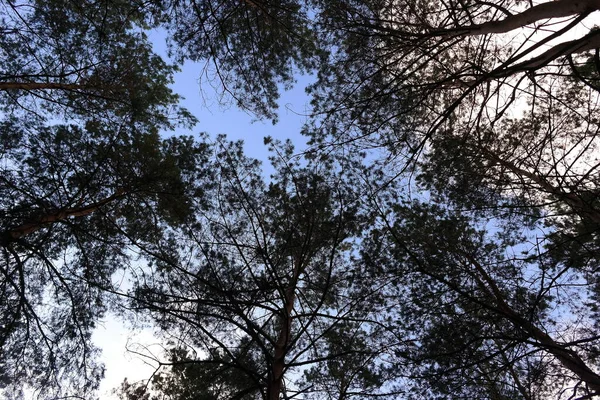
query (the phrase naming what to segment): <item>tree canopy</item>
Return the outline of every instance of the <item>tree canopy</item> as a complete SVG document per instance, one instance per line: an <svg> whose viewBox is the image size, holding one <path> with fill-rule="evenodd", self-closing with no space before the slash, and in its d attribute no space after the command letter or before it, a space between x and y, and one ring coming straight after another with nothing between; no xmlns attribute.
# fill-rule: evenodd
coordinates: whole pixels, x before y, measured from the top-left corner
<svg viewBox="0 0 600 400"><path fill-rule="evenodd" d="M25 395L24 386L40 398L90 397L104 373L89 335L108 310L147 319L164 339L164 353L155 357L156 373L146 382L125 382L117 394L127 400L484 398L489 399L586 399L600 396L599 334L600 190L598 149L600 72L600 38L596 24L598 0L567 1L479 0L442 1L416 0L263 1L127 0L45 1L1 2L0 120L0 388L7 399ZM303 130L310 148L297 155L292 144L267 138L273 175L265 177L260 162L243 153L241 144L224 138L170 136L169 130L197 122L170 87L178 65L195 61L202 85L211 84L226 101L276 123L279 92L292 86L300 73L313 73L315 82L307 88L313 106ZM160 28L166 33L170 61L155 54L145 32ZM126 276L131 285L120 286L114 277Z"/></svg>

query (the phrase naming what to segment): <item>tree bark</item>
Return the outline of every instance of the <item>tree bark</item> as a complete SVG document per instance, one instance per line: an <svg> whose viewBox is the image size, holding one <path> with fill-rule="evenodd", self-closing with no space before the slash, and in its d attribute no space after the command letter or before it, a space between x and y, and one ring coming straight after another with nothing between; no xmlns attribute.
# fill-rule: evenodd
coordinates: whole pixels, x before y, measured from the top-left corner
<svg viewBox="0 0 600 400"><path fill-rule="evenodd" d="M267 400L279 400L279 396L282 388L285 365L285 358L287 354L289 342L291 338L292 316L295 300L295 295L296 285L302 268L301 264L300 257L296 257L294 261L294 269L292 278L289 285L286 289L284 294L285 300L283 312L281 319L281 328L276 342L274 348L273 364L271 370L271 378L267 390Z"/></svg>
<svg viewBox="0 0 600 400"><path fill-rule="evenodd" d="M0 82L0 91L15 90L78 90L85 89L86 85L67 83L43 82Z"/></svg>
<svg viewBox="0 0 600 400"><path fill-rule="evenodd" d="M96 211L101 207L125 195L125 190L119 190L114 194L100 201L78 208L69 208L46 214L36 219L5 231L0 234L0 245L5 246L25 236L35 232L41 229L45 226L74 217L81 217L91 214Z"/></svg>
<svg viewBox="0 0 600 400"><path fill-rule="evenodd" d="M511 15L499 21L492 21L474 25L453 29L434 31L430 33L436 36L468 36L505 33L534 23L545 19L562 18L574 15L588 13L600 9L600 0L558 0L556 1L550 1L536 5L518 14Z"/></svg>
<svg viewBox="0 0 600 400"><path fill-rule="evenodd" d="M291 313L293 309L293 305L295 298L294 288L288 288L286 291L286 302L282 319L282 325L274 349L274 354L272 368L272 377L267 391L268 395L268 400L279 400L279 395L281 391L285 366L285 357L287 353L287 346L288 346L291 333L291 327L292 323L291 318Z"/></svg>

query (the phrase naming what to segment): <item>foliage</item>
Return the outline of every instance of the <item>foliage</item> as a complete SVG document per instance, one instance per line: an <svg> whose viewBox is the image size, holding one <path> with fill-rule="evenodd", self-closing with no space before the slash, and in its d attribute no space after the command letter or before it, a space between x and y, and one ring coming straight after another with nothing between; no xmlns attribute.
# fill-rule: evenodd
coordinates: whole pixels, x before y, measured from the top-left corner
<svg viewBox="0 0 600 400"><path fill-rule="evenodd" d="M308 16L310 9L307 2L295 0L277 0L201 1L187 0L183 1L163 1L161 20L168 33L171 52L176 59L206 62L202 74L223 97L224 101L233 100L237 107L250 111L259 118L268 118L276 122L277 118L275 111L278 106L277 101L281 88L290 88L299 73L311 71L316 68L319 52L311 21Z"/></svg>
<svg viewBox="0 0 600 400"><path fill-rule="evenodd" d="M177 106L179 99L168 87L177 68L166 63L152 51L145 35L136 28L146 18L134 3L108 0L79 2L64 1L3 2L0 12L3 28L0 46L3 61L0 65L0 102L2 112L41 122L56 119L69 119L101 121L118 125L127 124L143 130L172 127L178 121L194 122L191 114Z"/></svg>
<svg viewBox="0 0 600 400"><path fill-rule="evenodd" d="M18 396L19 385L31 384L42 397L89 394L103 373L88 342L90 331L112 302L149 317L167 338L167 349L149 385L124 383L119 395L130 400L225 398L410 398L590 398L600 393L598 354L599 243L598 120L599 31L584 22L600 6L596 0L532 2L512 0L442 2L425 0L262 1L93 0L2 3L0 102L1 108L0 243L2 250L0 289L0 378L9 396ZM164 27L174 62L206 61L202 74L239 107L275 121L278 92L291 86L298 72L317 72L317 82L308 89L315 110L304 130L314 146L301 158L288 143L268 141L275 173L265 180L259 162L242 154L242 145L219 138L211 144L186 138L160 139L160 131L195 122L168 86L177 67L155 55L142 30ZM112 275L128 267L134 281L130 292L114 286Z"/></svg>
<svg viewBox="0 0 600 400"><path fill-rule="evenodd" d="M1 273L0 350L3 356L0 371L4 388L15 390L28 383L46 397L63 385L68 391L70 384L86 392L95 385L104 372L95 361L96 350L90 343L90 336L96 322L107 311L107 293L117 290L111 276L129 264L137 246L152 247L170 226L176 226L189 218L193 210L187 198L191 195L202 196L182 179L201 182L202 173L200 169L206 150L206 146L196 145L190 138L173 138L163 141L155 134L132 134L129 130L113 131L99 125L63 125L26 129L15 122L4 123L2 131L4 147L0 190L2 202L1 241Z"/></svg>
<svg viewBox="0 0 600 400"><path fill-rule="evenodd" d="M373 317L367 299L359 296L347 275L352 268L351 249L365 217L357 210L356 193L330 173L334 168L326 161L305 167L290 158L293 150L289 145L273 145L275 173L267 186L261 177L258 163L242 155L240 144L220 142L215 160L219 182L211 196L214 200L212 207L196 221L187 235L178 239L180 259L163 260L142 279L136 291L134 306L138 309L146 308L170 337L176 337L170 362L158 361L160 365L172 365L170 379L161 373L153 382L154 389L166 388L185 399L189 387L203 383L208 397L241 398L279 398L280 393L292 393L304 390L294 377L301 369L311 365L341 363L372 353L366 346L360 349L336 341L335 334L353 326L358 330ZM355 379L369 379L366 370ZM233 382L226 380L230 373L237 377ZM380 389L373 384L369 391L376 392ZM164 386L165 379L176 384ZM320 391L332 390L321 386Z"/></svg>
<svg viewBox="0 0 600 400"><path fill-rule="evenodd" d="M597 187L597 99L595 50L599 45L595 29L570 37L598 3L558 1L535 4L519 1L457 2L363 0L359 1L311 2L313 30L319 47L318 81L308 89L313 98L314 114L305 129L315 147L308 158L309 166L328 159L353 160L350 170L338 167L337 171L360 179L361 203L378 217L362 229L361 258L354 258L355 250L348 252L351 262L343 271L347 280L360 276L360 282L344 288L364 301L357 324L352 319L336 325L316 348L340 350L340 356L311 366L285 395L345 398L400 396L408 398L588 398L600 390L597 360L596 310L592 301L597 298L597 229L599 221ZM218 270L239 272L239 268L227 260ZM347 190L348 177L336 182L334 190ZM531 35L522 35L518 28L537 26ZM362 160L362 150L383 149ZM232 236L246 237L245 229L232 229ZM407 199L412 192L423 201ZM250 186L249 192L261 191L260 186ZM264 229L266 223L246 223ZM262 398L274 398L267 390Z"/></svg>
<svg viewBox="0 0 600 400"><path fill-rule="evenodd" d="M401 269L399 293L411 300L396 307L399 316L408 315L407 325L431 327L431 331L414 332L398 323L399 336L415 338L420 349L401 350L398 365L413 365L410 374L426 382L415 387L429 390L428 396L505 398L518 397L531 398L592 396L598 390L593 309L577 305L596 297L598 209L598 138L596 68L597 31L580 24L598 5L593 2L462 1L457 3L425 1L346 1L333 3L327 13L322 36L333 50L319 72L319 79L310 89L316 116L306 130L317 148L342 148L346 151L376 147L385 150L386 174L431 204L403 203L403 196L391 195L391 201L377 187L373 191L383 226L364 255L368 259L399 246L400 252L376 259L376 264ZM376 243L391 235L394 246L381 247ZM507 306L491 311L490 305L501 300ZM475 265L479 266L481 285L472 274ZM482 283L493 299L478 294ZM527 310L528 298L535 299L537 306ZM553 347L565 349L565 353L553 352ZM445 341L443 332L453 333ZM517 304L527 308L515 310Z"/></svg>
<svg viewBox="0 0 600 400"><path fill-rule="evenodd" d="M390 296L400 296L405 300L395 307L396 316L393 326L401 337L413 338L411 342L399 349L398 365L405 365L409 359L409 371L416 378L412 383L416 390L429 390L431 398L543 398L571 388L578 395L587 395L581 381L585 381L595 391L596 373L589 381L584 372L596 370L596 349L583 344L595 342L594 323L587 307L582 307L592 286L584 283L575 271L551 260L540 245L534 246L529 241L530 232L522 237L522 232L504 231L496 226L489 233L490 224L463 213L417 202L395 206L395 216L386 218L386 229L374 231L363 251L366 263L385 266L382 272L396 277L403 284L388 288Z"/></svg>

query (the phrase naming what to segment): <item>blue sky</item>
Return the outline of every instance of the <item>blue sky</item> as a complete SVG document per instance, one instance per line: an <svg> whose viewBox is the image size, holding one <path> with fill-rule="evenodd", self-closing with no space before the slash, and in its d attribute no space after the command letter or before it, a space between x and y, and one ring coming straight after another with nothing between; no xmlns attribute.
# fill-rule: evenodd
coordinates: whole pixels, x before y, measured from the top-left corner
<svg viewBox="0 0 600 400"><path fill-rule="evenodd" d="M268 152L263 142L264 136L270 136L276 139L291 139L299 152L305 147L306 138L300 135L301 128L306 119L306 115L309 109L309 98L305 93L304 89L311 81L311 76L298 76L298 82L292 90L286 92L282 92L279 101L279 122L274 126L270 120L257 121L256 117L238 108L233 104L224 106L219 104L219 95L211 85L211 82L201 80L202 69L204 65L188 62L183 65L181 72L176 74L173 88L175 92L186 99L181 104L199 119L199 123L190 131L179 130L175 133L188 134L196 134L200 132L205 132L214 137L219 134L225 134L232 140L244 139L246 155L266 161ZM166 59L166 53L165 34L155 29L149 36L155 47L155 51Z"/></svg>

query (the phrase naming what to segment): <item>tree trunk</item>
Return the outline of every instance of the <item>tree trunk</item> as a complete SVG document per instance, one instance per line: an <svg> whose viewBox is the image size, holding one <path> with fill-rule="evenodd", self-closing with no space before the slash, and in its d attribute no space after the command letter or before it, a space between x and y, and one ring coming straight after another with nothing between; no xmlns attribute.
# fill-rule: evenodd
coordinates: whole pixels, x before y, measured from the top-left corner
<svg viewBox="0 0 600 400"><path fill-rule="evenodd" d="M35 232L48 225L74 217L81 217L91 214L96 211L101 207L121 197L125 194L124 190L118 190L115 194L97 202L83 207L63 209L56 212L46 214L36 219L5 231L0 234L0 245L5 246L27 235Z"/></svg>
<svg viewBox="0 0 600 400"><path fill-rule="evenodd" d="M575 374L593 390L600 394L600 375L594 372L577 353L556 342L553 338L515 311L506 302L501 292L493 279L485 270L473 257L465 253L461 253L476 270L479 275L479 285L495 299L499 310L504 315L516 326L523 330L533 339L539 342L543 348L551 354L566 368Z"/></svg>
<svg viewBox="0 0 600 400"><path fill-rule="evenodd" d="M284 311L285 314L282 318L282 324L277 341L275 345L274 352L271 381L267 390L268 396L268 400L279 400L279 395L281 391L285 365L285 360L291 332L291 313L295 299L294 288L288 288L286 291L286 303Z"/></svg>
<svg viewBox="0 0 600 400"><path fill-rule="evenodd" d="M66 83L42 82L0 82L0 91L15 90L57 90L55 89L64 90L78 90L85 89L86 85Z"/></svg>
<svg viewBox="0 0 600 400"><path fill-rule="evenodd" d="M287 354L289 342L291 338L292 316L295 300L295 294L296 286L301 270L301 264L300 257L296 257L294 261L294 269L292 278L290 282L290 286L286 288L284 295L285 296L283 314L281 318L281 327L274 349L273 363L271 370L271 379L267 388L267 400L279 400L279 396L282 388L285 365L285 358Z"/></svg>
<svg viewBox="0 0 600 400"><path fill-rule="evenodd" d="M582 53L600 47L600 32L594 29L584 37L574 40L557 44L540 55L509 67L504 70L492 75L494 77L501 77L508 76L514 73L522 71L532 71L543 67L560 57L565 56Z"/></svg>

